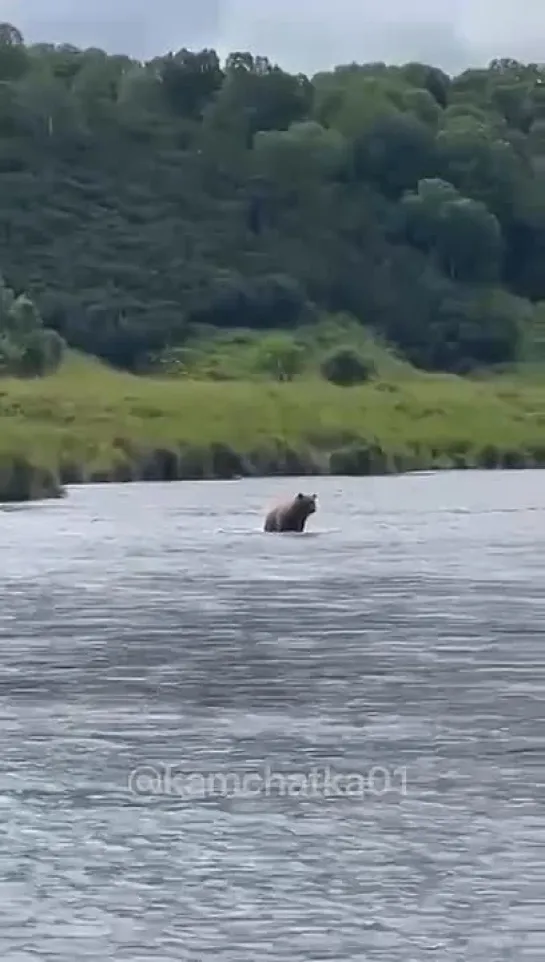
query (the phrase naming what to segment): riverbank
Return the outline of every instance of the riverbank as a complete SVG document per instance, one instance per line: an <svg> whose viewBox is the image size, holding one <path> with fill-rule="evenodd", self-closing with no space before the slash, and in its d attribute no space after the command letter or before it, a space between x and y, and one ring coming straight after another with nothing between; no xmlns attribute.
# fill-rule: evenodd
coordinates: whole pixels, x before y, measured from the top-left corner
<svg viewBox="0 0 545 962"><path fill-rule="evenodd" d="M63 369L51 377L32 380L4 379L0 392L0 501L59 496L61 485L111 481L229 478L248 475L377 474L427 469L529 467L545 466L545 383L515 375L475 380L412 373L392 379L380 379L359 387L341 389L312 376L289 383L146 378L115 372L89 359L71 356Z"/></svg>

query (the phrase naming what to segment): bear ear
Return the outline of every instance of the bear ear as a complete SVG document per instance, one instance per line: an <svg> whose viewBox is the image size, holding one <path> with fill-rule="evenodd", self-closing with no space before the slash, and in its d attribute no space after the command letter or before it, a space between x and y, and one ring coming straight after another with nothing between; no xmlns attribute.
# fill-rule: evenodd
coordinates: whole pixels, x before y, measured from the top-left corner
<svg viewBox="0 0 545 962"><path fill-rule="evenodd" d="M304 499L304 495L302 493L298 493L297 495L297 499L300 500Z"/></svg>

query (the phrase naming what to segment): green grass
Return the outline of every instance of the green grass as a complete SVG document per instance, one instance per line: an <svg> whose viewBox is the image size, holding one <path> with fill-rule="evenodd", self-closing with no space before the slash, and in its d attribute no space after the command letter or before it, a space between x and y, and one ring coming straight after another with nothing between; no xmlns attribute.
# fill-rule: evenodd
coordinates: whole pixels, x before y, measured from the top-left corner
<svg viewBox="0 0 545 962"><path fill-rule="evenodd" d="M245 329L238 329L221 332L216 329L203 327L179 352L174 352L171 363L164 366L163 370L171 376L190 376L196 379L217 380L263 380L263 374L259 366L259 358L263 344L271 335ZM299 327L294 334L275 332L274 336L287 337L302 348L303 372L306 376L318 375L320 362L328 352L342 345L354 348L366 359L370 360L383 376L389 377L410 376L414 371L410 364L397 356L391 346L386 346L357 321L349 316L338 315L323 319L320 323Z"/></svg>
<svg viewBox="0 0 545 962"><path fill-rule="evenodd" d="M417 373L407 365L389 359L389 374L360 387L338 388L310 373L288 384L247 379L220 381L191 378L145 378L113 371L97 361L71 354L61 370L50 378L30 380L4 379L0 385L0 462L18 457L60 473L64 480L114 478L217 475L215 445L223 457L235 456L223 473L243 473L249 464L258 473L282 472L285 452L293 452L292 472L333 469L337 473L366 473L381 470L482 465L490 467L545 463L545 382L516 373L480 380ZM150 464L159 452L172 452L176 460L184 452L185 461L167 469L156 464L155 474Z"/></svg>

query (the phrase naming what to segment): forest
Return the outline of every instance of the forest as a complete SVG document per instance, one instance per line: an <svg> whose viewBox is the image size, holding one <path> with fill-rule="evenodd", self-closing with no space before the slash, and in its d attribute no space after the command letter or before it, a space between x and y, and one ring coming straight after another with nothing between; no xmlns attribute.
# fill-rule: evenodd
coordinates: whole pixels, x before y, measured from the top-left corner
<svg viewBox="0 0 545 962"><path fill-rule="evenodd" d="M453 77L429 64L351 63L310 77L290 74L257 53L233 52L223 64L213 49L171 52L147 62L68 45L26 44L16 26L1 24L0 37L0 370L49 370L57 364L65 344L131 372L143 372L201 329L290 333L341 312L382 337L417 368L460 373L516 361L545 307L545 66L502 59Z"/></svg>

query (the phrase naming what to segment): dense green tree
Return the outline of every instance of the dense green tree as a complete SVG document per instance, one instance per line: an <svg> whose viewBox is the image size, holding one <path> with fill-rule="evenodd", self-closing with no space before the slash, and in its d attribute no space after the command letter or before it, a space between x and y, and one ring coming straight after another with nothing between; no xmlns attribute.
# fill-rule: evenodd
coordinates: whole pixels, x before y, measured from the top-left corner
<svg viewBox="0 0 545 962"><path fill-rule="evenodd" d="M412 114L399 112L393 115L381 117L372 124L363 137L357 138L355 144L356 168L358 177L376 183L386 195L397 197L402 191L415 185L420 179L432 175L437 166L435 140L432 130L420 120Z"/></svg>
<svg viewBox="0 0 545 962"><path fill-rule="evenodd" d="M340 176L349 161L348 146L344 137L336 130L324 128L314 120L291 124L287 131L261 131L256 134L254 148L257 169L271 182L288 192L293 191L300 194L311 190L315 192L327 181Z"/></svg>
<svg viewBox="0 0 545 962"><path fill-rule="evenodd" d="M207 49L197 53L184 49L175 54L171 54L154 62L154 68L168 104L175 114L195 119L200 119L205 108L222 85L224 78L219 59L215 51Z"/></svg>
<svg viewBox="0 0 545 962"><path fill-rule="evenodd" d="M10 23L0 23L0 81L7 82L16 80L23 76L28 68L28 54L23 42L23 38L19 30Z"/></svg>
<svg viewBox="0 0 545 962"><path fill-rule="evenodd" d="M0 24L0 258L10 291L27 292L1 311L2 370L53 370L66 342L126 368L144 371L152 358L182 346L198 325L260 329L281 340L325 313L345 311L395 343L416 364L459 371L515 358L534 315L530 302L545 302L545 68L505 58L451 78L430 64L347 64L309 77L284 71L266 58L244 51L231 53L222 64L215 50L177 50L141 63L129 57L66 45L26 44L16 26Z"/></svg>
<svg viewBox="0 0 545 962"><path fill-rule="evenodd" d="M448 182L434 179L420 181L416 192L407 193L402 201L405 229L408 240L421 249L433 255L444 272L452 279L466 282L481 281L496 281L500 273L503 250L503 240L499 221L482 203L463 196Z"/></svg>
<svg viewBox="0 0 545 962"><path fill-rule="evenodd" d="M441 109L446 108L449 102L449 96L451 85L451 81L450 77L437 67L432 66L416 62L412 62L404 65L400 68L400 72L403 78L414 88L427 90Z"/></svg>
<svg viewBox="0 0 545 962"><path fill-rule="evenodd" d="M225 78L208 113L207 120L212 129L220 129L240 139L242 145L250 147L254 136L259 130L285 130L290 124L307 118L312 102L313 88L305 76L293 76L286 73L263 57L254 57L248 53L234 53L228 58L225 70Z"/></svg>
<svg viewBox="0 0 545 962"><path fill-rule="evenodd" d="M34 302L25 294L16 295L4 282L0 276L0 373L4 375L42 375L54 372L61 362L64 351L64 341L55 331L45 328L41 317Z"/></svg>

